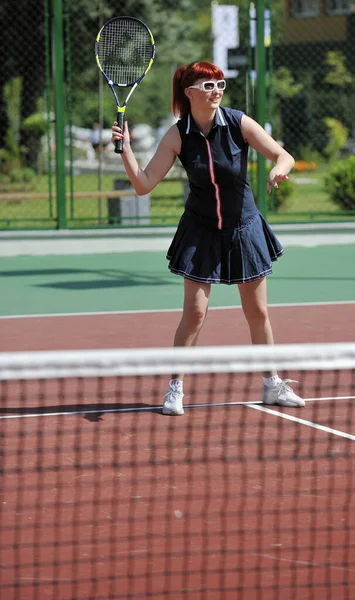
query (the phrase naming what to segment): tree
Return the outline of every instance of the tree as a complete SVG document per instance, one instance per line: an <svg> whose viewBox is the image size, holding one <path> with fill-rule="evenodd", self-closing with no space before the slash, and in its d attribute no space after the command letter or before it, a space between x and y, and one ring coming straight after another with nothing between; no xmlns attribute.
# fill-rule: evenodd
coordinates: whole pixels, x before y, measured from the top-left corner
<svg viewBox="0 0 355 600"><path fill-rule="evenodd" d="M3 0L0 11L2 26L2 40L4 47L7 51L3 53L0 63L0 114L1 118L0 133L0 147L4 147L5 139L7 132L9 117L6 110L4 95L5 86L14 76L20 77L22 90L20 116L21 122L36 110L38 96L43 93L44 79L43 27L44 17L43 4L35 0L19 0L15 3L10 0ZM20 128L20 145L27 147L27 133ZM31 163L31 148L28 148L27 160Z"/></svg>
<svg viewBox="0 0 355 600"><path fill-rule="evenodd" d="M328 72L326 74L324 78L324 83L334 86L341 87L345 87L352 83L352 75L348 70L345 63L345 58L342 52L338 51L330 51L326 53L325 64L328 68Z"/></svg>
<svg viewBox="0 0 355 600"><path fill-rule="evenodd" d="M127 113L128 119L146 122L156 127L171 111L171 82L174 70L183 63L204 59L212 60L211 7L209 0L144 0L122 0L118 6L116 0L63 0L64 22L66 112L75 124L90 127L97 118L99 109L98 96L98 84L100 75L95 63L93 49L97 32L104 22L118 13L139 17L149 25L155 37L157 52L153 68L142 85L132 97ZM4 86L14 74L20 77L22 87L20 145L23 150L22 158L26 162L35 165L39 141L34 136L35 128L28 126L28 119L38 112L38 106L43 106L46 89L45 65L53 65L51 45L51 27L48 31L50 56L45 56L45 7L47 6L51 22L53 11L59 0L45 0L48 4L34 0L3 0L0 6L0 16L2 23L4 48L10 48L12 52L4 52L0 64L0 148L4 146L8 123L2 90ZM244 109L245 83L241 77L230 81L226 95L226 102ZM249 0L239 0L240 35L242 51L246 51L249 36L248 23ZM115 109L110 91L105 88L104 97L105 126L109 126L115 114ZM281 0L273 0L273 15L280 12ZM53 78L48 91L53 95Z"/></svg>

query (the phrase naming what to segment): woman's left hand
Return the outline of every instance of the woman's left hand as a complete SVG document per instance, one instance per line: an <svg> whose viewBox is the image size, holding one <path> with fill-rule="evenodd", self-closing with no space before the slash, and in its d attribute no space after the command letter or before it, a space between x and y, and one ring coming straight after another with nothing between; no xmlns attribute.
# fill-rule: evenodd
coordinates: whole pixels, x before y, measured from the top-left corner
<svg viewBox="0 0 355 600"><path fill-rule="evenodd" d="M267 193L270 194L272 188L278 189L278 182L281 181L285 180L289 180L289 178L287 174L282 173L282 172L279 168L275 167L270 171L270 172L267 179Z"/></svg>

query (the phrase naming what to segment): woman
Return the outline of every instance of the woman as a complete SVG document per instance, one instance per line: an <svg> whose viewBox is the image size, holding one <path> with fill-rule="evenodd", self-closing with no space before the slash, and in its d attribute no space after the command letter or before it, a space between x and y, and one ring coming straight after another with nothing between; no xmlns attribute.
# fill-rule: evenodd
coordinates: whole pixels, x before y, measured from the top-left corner
<svg viewBox="0 0 355 600"><path fill-rule="evenodd" d="M238 284L243 311L248 323L253 344L273 344L273 336L267 308L266 276L272 272L271 264L284 252L281 245L257 209L247 176L249 145L275 163L267 178L267 192L279 187L277 183L288 178L288 174L294 165L294 159L253 120L240 111L220 106L225 86L223 71L209 62L195 62L177 69L173 79L173 113L181 118L164 135L154 156L144 170L139 166L131 149L127 121L122 132L115 122L112 128L112 143L123 138L123 150L122 159L128 176L138 195L147 194L164 178L178 157L187 173L191 192L187 200L185 209L167 255L170 271L184 277L184 304L182 318L175 335L174 346L195 346L206 316L212 283ZM264 404L298 407L306 404L275 372L266 372L261 400ZM183 374L173 374L164 401L163 414L183 415Z"/></svg>

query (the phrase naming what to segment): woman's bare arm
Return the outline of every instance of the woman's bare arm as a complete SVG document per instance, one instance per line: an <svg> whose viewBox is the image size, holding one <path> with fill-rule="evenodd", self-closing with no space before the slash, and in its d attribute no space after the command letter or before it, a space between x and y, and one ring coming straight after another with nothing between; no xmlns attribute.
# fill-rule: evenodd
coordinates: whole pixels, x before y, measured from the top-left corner
<svg viewBox="0 0 355 600"><path fill-rule="evenodd" d="M288 175L295 163L294 158L285 150L255 121L246 115L243 115L241 122L242 133L245 140L249 145L268 159L273 161L275 165L269 174L267 182L267 190L269 194L272 187L278 188L277 182L288 179Z"/></svg>
<svg viewBox="0 0 355 600"><path fill-rule="evenodd" d="M128 125L125 121L123 136L123 152L121 155L126 172L134 188L138 195L143 195L149 193L165 176L174 164L176 157L180 152L181 148L181 138L177 126L173 125L162 138L154 155L145 169L139 165L131 148ZM112 129L112 142L115 143L118 139L122 139L122 132L115 123Z"/></svg>

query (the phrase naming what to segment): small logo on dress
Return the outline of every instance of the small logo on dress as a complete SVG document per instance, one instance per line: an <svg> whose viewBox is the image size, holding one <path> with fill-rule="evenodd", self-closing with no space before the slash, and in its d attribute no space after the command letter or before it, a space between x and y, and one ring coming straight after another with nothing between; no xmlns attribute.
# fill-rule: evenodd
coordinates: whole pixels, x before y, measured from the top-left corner
<svg viewBox="0 0 355 600"><path fill-rule="evenodd" d="M207 164L202 163L200 155L197 155L197 158L191 162L195 165L194 166L196 169L201 168L207 168Z"/></svg>

